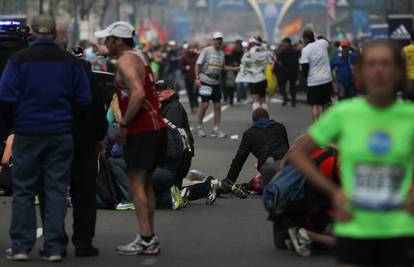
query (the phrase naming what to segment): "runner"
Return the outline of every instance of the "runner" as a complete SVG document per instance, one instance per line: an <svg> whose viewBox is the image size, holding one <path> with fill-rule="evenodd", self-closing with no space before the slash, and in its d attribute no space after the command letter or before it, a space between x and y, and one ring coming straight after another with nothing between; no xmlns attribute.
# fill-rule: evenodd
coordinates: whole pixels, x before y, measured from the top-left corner
<svg viewBox="0 0 414 267"><path fill-rule="evenodd" d="M414 113L414 105L397 100L397 91L401 90L406 73L405 64L398 48L386 41L375 41L364 48L357 70L366 90L366 97L343 101L329 111L309 129L308 133L292 153L290 161L316 185L332 198L336 220L334 231L338 239L337 244L338 259L342 266L410 266L414 261L414 198L413 175L414 127L412 120ZM332 181L328 181L310 160L310 152L321 146L325 146L332 143L337 143L341 162L341 187L336 186Z"/></svg>
<svg viewBox="0 0 414 267"><path fill-rule="evenodd" d="M303 39L305 46L302 50L302 54L299 63L301 64L303 76L307 79L307 85L308 89L307 94L307 100L311 107L312 117L315 122L318 119L321 113L320 109L325 110L331 101L332 85L332 77L328 54L329 42L324 39L315 40L314 33L310 30L305 30L303 34Z"/></svg>
<svg viewBox="0 0 414 267"><path fill-rule="evenodd" d="M405 98L410 99L412 102L414 99L414 31L410 32L411 37L411 41L410 45L404 47L403 50L403 56L405 57L407 65L407 73L408 79L407 90L405 93Z"/></svg>
<svg viewBox="0 0 414 267"><path fill-rule="evenodd" d="M237 77L236 82L247 82L250 89L252 101L252 106L253 110L254 110L260 107L268 109L266 101L266 90L267 86L266 71L266 66L273 63L273 58L271 54L266 45L261 42L259 38L255 37L250 37L248 51L244 55L242 59L241 64L242 68Z"/></svg>
<svg viewBox="0 0 414 267"><path fill-rule="evenodd" d="M157 255L160 251L159 241L154 232L154 220L155 198L151 180L151 174L157 165L164 157L167 138L165 128L165 124L160 114L159 103L154 91L154 81L150 67L142 53L137 51L133 51L134 44L133 40L134 34L134 27L126 22L119 21L110 25L105 29L94 34L98 38L105 38L105 44L110 54L118 58L115 82L117 88L116 91L123 117L117 131L117 137L120 142L125 143L124 155L128 170L130 191L133 197L141 233L133 242L117 248L118 254L125 255Z"/></svg>
<svg viewBox="0 0 414 267"><path fill-rule="evenodd" d="M219 130L219 127L221 119L222 93L220 85L221 77L221 73L223 69L226 71L238 71L240 67L235 67L225 66L224 53L222 49L223 39L223 34L219 32L214 32L212 39L212 45L203 49L196 63L195 71L196 79L196 87L199 88L199 93L201 97L202 101L201 107L199 108L198 119L198 137L201 138L206 137L206 134L202 128L204 116L209 106L209 102L212 101L214 105L214 126L211 137L216 138L225 138L227 134Z"/></svg>

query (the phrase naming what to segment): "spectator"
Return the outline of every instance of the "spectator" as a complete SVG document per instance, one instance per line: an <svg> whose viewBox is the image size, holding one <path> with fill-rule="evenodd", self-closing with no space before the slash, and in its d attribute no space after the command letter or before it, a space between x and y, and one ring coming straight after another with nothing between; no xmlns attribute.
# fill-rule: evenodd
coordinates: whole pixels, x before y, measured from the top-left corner
<svg viewBox="0 0 414 267"><path fill-rule="evenodd" d="M187 95L189 99L190 107L193 114L197 113L198 105L199 107L198 94L195 85L195 65L198 57L198 53L196 51L196 46L187 44L188 48L184 52L181 57L180 64L182 72L184 76L185 86L187 91Z"/></svg>
<svg viewBox="0 0 414 267"><path fill-rule="evenodd" d="M411 43L403 48L403 56L405 57L407 65L407 73L408 81L407 88L404 93L404 97L411 100L412 101L414 101L414 32L413 30L410 34L411 38Z"/></svg>
<svg viewBox="0 0 414 267"><path fill-rule="evenodd" d="M303 35L303 39L305 46L302 50L302 54L300 59L300 63L302 66L302 74L307 80L307 100L311 107L312 117L314 121L318 119L321 113L321 107L323 112L331 102L332 86L332 77L328 54L329 42L322 38L315 40L314 33L309 29L304 31Z"/></svg>
<svg viewBox="0 0 414 267"><path fill-rule="evenodd" d="M342 40L341 45L342 49L338 54L334 55L331 65L332 69L336 74L337 86L339 95L339 99L344 99L354 97L356 94L355 84L353 72L353 66L355 65L357 58L356 54L350 50L350 43L346 40Z"/></svg>
<svg viewBox="0 0 414 267"><path fill-rule="evenodd" d="M293 107L296 106L296 82L298 77L299 69L299 60L300 54L297 50L292 47L291 39L286 37L283 41L283 48L280 53L278 58L280 62L280 70L281 72L279 81L281 93L283 97L283 104L281 105L286 105L288 101L288 98L286 90L287 83L289 82L289 86L291 98L291 103Z"/></svg>
<svg viewBox="0 0 414 267"><path fill-rule="evenodd" d="M73 147L72 131L75 119L83 117L91 99L91 94L87 76L83 64L69 53L60 49L54 41L56 34L56 24L52 17L45 15L40 15L33 19L32 27L35 40L32 46L13 55L10 59L0 82L0 99L3 112L2 116L9 121L8 125L16 132L13 149L13 185L14 189L10 235L12 240L12 248L7 251L7 258L11 260L25 261L36 240L36 215L33 203L36 192L40 173L42 172L44 181L43 188L45 195L45 222L44 259L48 261L61 261L66 245L66 239L64 231L64 221L67 203L66 199L70 178L70 171L72 163ZM7 107L13 107L14 113L13 123L10 115L5 114Z"/></svg>
<svg viewBox="0 0 414 267"><path fill-rule="evenodd" d="M168 44L166 56L166 74L164 78L175 82L175 87L179 92L179 82L181 78L180 63L180 54L177 45L176 41L172 40L168 42Z"/></svg>

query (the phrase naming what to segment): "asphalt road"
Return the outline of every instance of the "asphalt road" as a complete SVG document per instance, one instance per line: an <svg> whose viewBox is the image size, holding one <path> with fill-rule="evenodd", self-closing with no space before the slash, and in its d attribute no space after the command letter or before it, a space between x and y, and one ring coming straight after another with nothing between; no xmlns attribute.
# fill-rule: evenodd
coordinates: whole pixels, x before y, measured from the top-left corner
<svg viewBox="0 0 414 267"><path fill-rule="evenodd" d="M95 242L101 253L101 257L84 259L73 257L73 246L68 247L69 256L58 266L120 266L124 267L131 266L293 266L322 267L335 265L335 260L329 255L315 255L308 258L297 257L292 251L276 251L273 246L271 232L271 225L266 219L266 214L259 197L254 197L244 200L233 198L219 198L214 206L205 206L202 200L190 204L187 208L178 211L166 210L156 211L156 224L157 234L161 239L162 253L157 257L132 256L128 257L115 255L115 246L131 241L135 236L138 230L136 220L133 212L122 212L99 210ZM221 179L225 176L233 156L239 144L239 140L214 140L210 138L196 140L196 155L194 159L192 168ZM273 103L270 107L271 115L274 119L285 124L289 134L291 142L299 135L305 131L310 122L309 108L300 104L296 109L289 107L282 108L280 103ZM42 262L36 254L41 244L37 242L36 247L31 254L32 261L25 264L10 262L5 259L4 254L5 249L9 247L8 227L10 220L10 198L0 196L0 267L13 266L48 266L52 264ZM249 126L251 118L251 110L249 105L239 105L227 109L223 114L222 130L231 135L242 135L243 131ZM256 174L254 167L255 161L250 156L239 178L241 182L247 181ZM71 216L67 216L67 229L70 234ZM205 127L208 132L212 127L212 122L210 120ZM190 116L195 127L195 116ZM70 209L68 215L72 214Z"/></svg>

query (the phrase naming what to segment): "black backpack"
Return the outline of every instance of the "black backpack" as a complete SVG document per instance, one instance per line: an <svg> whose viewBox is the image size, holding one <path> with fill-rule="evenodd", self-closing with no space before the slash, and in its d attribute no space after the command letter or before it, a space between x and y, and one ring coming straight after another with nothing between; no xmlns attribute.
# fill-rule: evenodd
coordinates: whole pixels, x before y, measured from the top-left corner
<svg viewBox="0 0 414 267"><path fill-rule="evenodd" d="M111 170L111 164L106 156L103 155L98 158L98 167L97 182L96 180L97 186L97 204L98 208L107 209L111 209L111 210L115 209L117 205L120 201L120 197L115 180L115 177Z"/></svg>
<svg viewBox="0 0 414 267"><path fill-rule="evenodd" d="M168 138L167 151L166 156L167 160L178 160L182 159L184 155L192 154L192 150L189 138L185 130L176 126L171 122L164 118L164 120L167 125L167 132Z"/></svg>

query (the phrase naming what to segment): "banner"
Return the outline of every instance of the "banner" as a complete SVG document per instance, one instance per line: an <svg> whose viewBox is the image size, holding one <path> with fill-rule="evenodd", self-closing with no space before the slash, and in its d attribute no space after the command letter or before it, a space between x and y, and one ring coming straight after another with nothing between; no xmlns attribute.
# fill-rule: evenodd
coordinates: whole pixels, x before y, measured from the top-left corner
<svg viewBox="0 0 414 267"><path fill-rule="evenodd" d="M410 33L413 29L414 27L413 20L414 16L410 14L406 14L408 15L389 15L388 17L389 33L389 37L394 40L400 41L402 43L411 41L410 40Z"/></svg>
<svg viewBox="0 0 414 267"><path fill-rule="evenodd" d="M200 10L198 11L205 10L209 10L210 8L210 0L188 0L188 9L191 10Z"/></svg>
<svg viewBox="0 0 414 267"><path fill-rule="evenodd" d="M267 34L268 41L271 43L274 41L276 25L277 22L282 8L284 3L283 2L285 1L270 1L260 0L262 1L257 1L259 6L260 12L263 18Z"/></svg>
<svg viewBox="0 0 414 267"><path fill-rule="evenodd" d="M335 1L336 0L327 0L327 15L333 20L335 20L336 16Z"/></svg>
<svg viewBox="0 0 414 267"><path fill-rule="evenodd" d="M388 24L374 24L370 26L371 30L371 37L373 40L384 39L388 39L389 35L389 28Z"/></svg>
<svg viewBox="0 0 414 267"><path fill-rule="evenodd" d="M216 1L212 1L212 10L215 12L242 12L251 11L252 9L247 0L214 0Z"/></svg>
<svg viewBox="0 0 414 267"><path fill-rule="evenodd" d="M361 38L366 35L370 34L371 30L367 11L365 10L356 9L352 10L352 19L353 23L354 33L357 38Z"/></svg>
<svg viewBox="0 0 414 267"><path fill-rule="evenodd" d="M287 24L282 27L282 32L285 37L290 37L290 36L299 34L301 32L302 26L301 18L298 18L293 21Z"/></svg>
<svg viewBox="0 0 414 267"><path fill-rule="evenodd" d="M174 39L179 41L183 40L189 36L190 36L190 20L187 14L180 14L182 15L177 15L173 17L173 24L175 37Z"/></svg>

